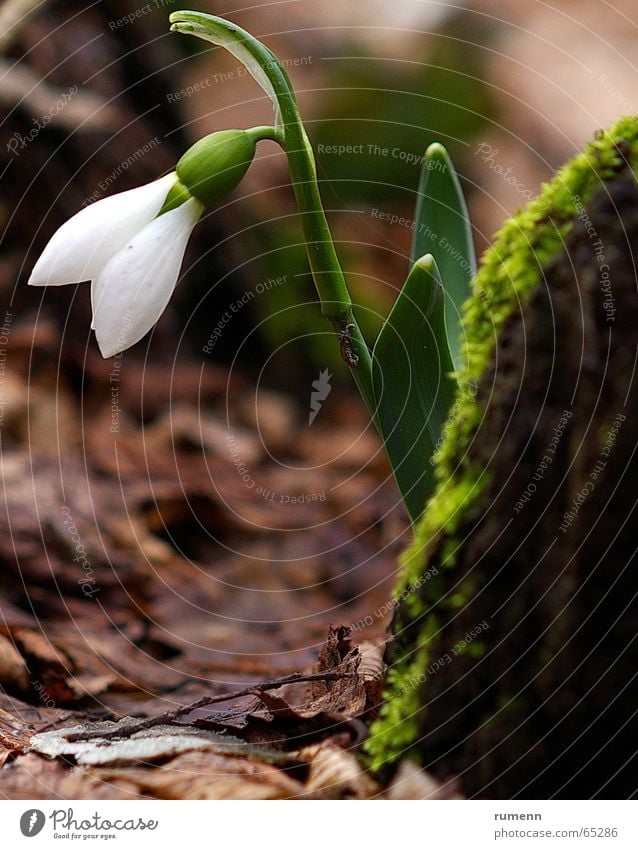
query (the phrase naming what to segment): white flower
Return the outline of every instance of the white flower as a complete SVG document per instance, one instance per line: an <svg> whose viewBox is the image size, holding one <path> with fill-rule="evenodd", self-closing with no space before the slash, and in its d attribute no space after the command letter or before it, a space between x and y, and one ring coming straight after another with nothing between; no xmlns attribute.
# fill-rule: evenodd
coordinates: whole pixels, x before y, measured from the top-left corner
<svg viewBox="0 0 638 849"><path fill-rule="evenodd" d="M157 181L95 202L75 215L54 234L36 264L29 280L30 285L60 285L90 280L94 327L102 356L110 357L135 344L152 328L163 312L175 288L188 239L204 208L202 203L194 197L157 217L176 178L174 172Z"/></svg>
<svg viewBox="0 0 638 849"><path fill-rule="evenodd" d="M204 208L213 205L236 188L253 160L257 141L277 136L274 128L260 126L247 130L223 130L209 134L190 147L178 161L174 172L152 183L96 202L75 215L56 232L35 265L29 281L30 285L60 285L90 280L94 330L103 356L110 357L135 344L152 328L163 312L175 288L188 239Z"/></svg>

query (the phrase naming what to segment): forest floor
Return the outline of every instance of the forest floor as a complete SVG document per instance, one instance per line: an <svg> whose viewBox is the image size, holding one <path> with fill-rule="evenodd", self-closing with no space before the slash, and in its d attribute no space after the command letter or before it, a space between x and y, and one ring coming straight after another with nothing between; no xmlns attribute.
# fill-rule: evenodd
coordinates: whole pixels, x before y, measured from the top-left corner
<svg viewBox="0 0 638 849"><path fill-rule="evenodd" d="M80 393L57 364L56 331L43 322L13 326L9 339L10 370L3 375L2 473L4 510L0 511L0 765L0 798L318 798L421 797L441 793L432 778L406 762L389 788L367 774L359 749L382 696L383 657L397 558L407 539L408 525L385 460L356 400L335 395L308 428L308 413L283 394L260 389L214 365L183 361L172 370L127 356L106 362L91 351L85 363Z"/></svg>

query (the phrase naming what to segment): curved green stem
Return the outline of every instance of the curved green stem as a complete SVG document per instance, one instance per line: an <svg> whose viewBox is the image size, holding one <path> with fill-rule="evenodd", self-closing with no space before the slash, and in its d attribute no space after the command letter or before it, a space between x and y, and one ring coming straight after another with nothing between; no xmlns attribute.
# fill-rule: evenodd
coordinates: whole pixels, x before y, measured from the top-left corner
<svg viewBox="0 0 638 849"><path fill-rule="evenodd" d="M330 321L339 338L342 357L351 370L360 391L370 412L374 415L375 403L372 391L372 364L370 352L354 315L352 303L336 251L321 199L316 173L314 152L306 134L294 97L287 102L280 102L283 125L283 147L287 155L293 190L301 216L309 262L315 286L320 297L322 314Z"/></svg>
<svg viewBox="0 0 638 849"><path fill-rule="evenodd" d="M193 34L225 47L244 63L273 99L278 115L277 128L253 128L264 133L260 137L278 141L287 155L292 185L301 218L312 277L321 302L321 312L331 323L339 338L342 357L349 367L370 413L374 416L376 407L372 387L372 364L371 355L354 315L352 303L338 258L323 206L317 180L315 157L301 118L293 88L284 67L270 50L246 31L232 23L212 15L190 11L171 13L172 30Z"/></svg>
<svg viewBox="0 0 638 849"><path fill-rule="evenodd" d="M246 134L252 138L256 142L262 140L270 140L275 141L281 144L282 138L280 130L272 126L256 126L245 130Z"/></svg>

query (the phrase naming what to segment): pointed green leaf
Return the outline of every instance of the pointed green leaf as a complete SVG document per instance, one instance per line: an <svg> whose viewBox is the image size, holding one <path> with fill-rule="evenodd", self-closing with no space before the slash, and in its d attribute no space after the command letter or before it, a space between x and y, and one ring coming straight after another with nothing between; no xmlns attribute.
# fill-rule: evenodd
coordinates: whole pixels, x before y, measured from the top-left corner
<svg viewBox="0 0 638 849"><path fill-rule="evenodd" d="M445 148L438 142L429 146L425 154L419 183L411 257L412 262L427 253L433 254L439 268L445 293L445 318L450 348L457 373L465 363L465 356L460 322L461 308L470 294L470 282L476 271L476 260L468 211L461 185L451 160Z"/></svg>
<svg viewBox="0 0 638 849"><path fill-rule="evenodd" d="M376 421L392 465L397 483L413 521L421 515L434 485L432 460L456 392L456 380L450 375L454 368L448 344L444 316L444 295L436 263L432 255L426 255L415 263L380 333L373 350L373 385L377 408Z"/></svg>

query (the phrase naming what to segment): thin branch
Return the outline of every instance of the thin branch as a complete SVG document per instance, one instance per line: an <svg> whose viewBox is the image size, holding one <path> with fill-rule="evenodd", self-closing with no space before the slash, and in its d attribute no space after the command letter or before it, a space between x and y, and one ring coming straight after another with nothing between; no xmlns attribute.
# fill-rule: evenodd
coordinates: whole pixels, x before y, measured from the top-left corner
<svg viewBox="0 0 638 849"><path fill-rule="evenodd" d="M129 722L121 721L119 727L107 730L89 729L64 735L69 742L80 742L96 739L102 740L124 738L159 725L165 725L173 722L197 709L219 703L250 695L258 696L262 692L275 689L286 684L319 681L333 681L356 677L358 673L321 672L308 674L295 673L276 679L251 685L247 687L229 693L203 697L191 704L169 711L157 716L138 720L133 719Z"/></svg>

